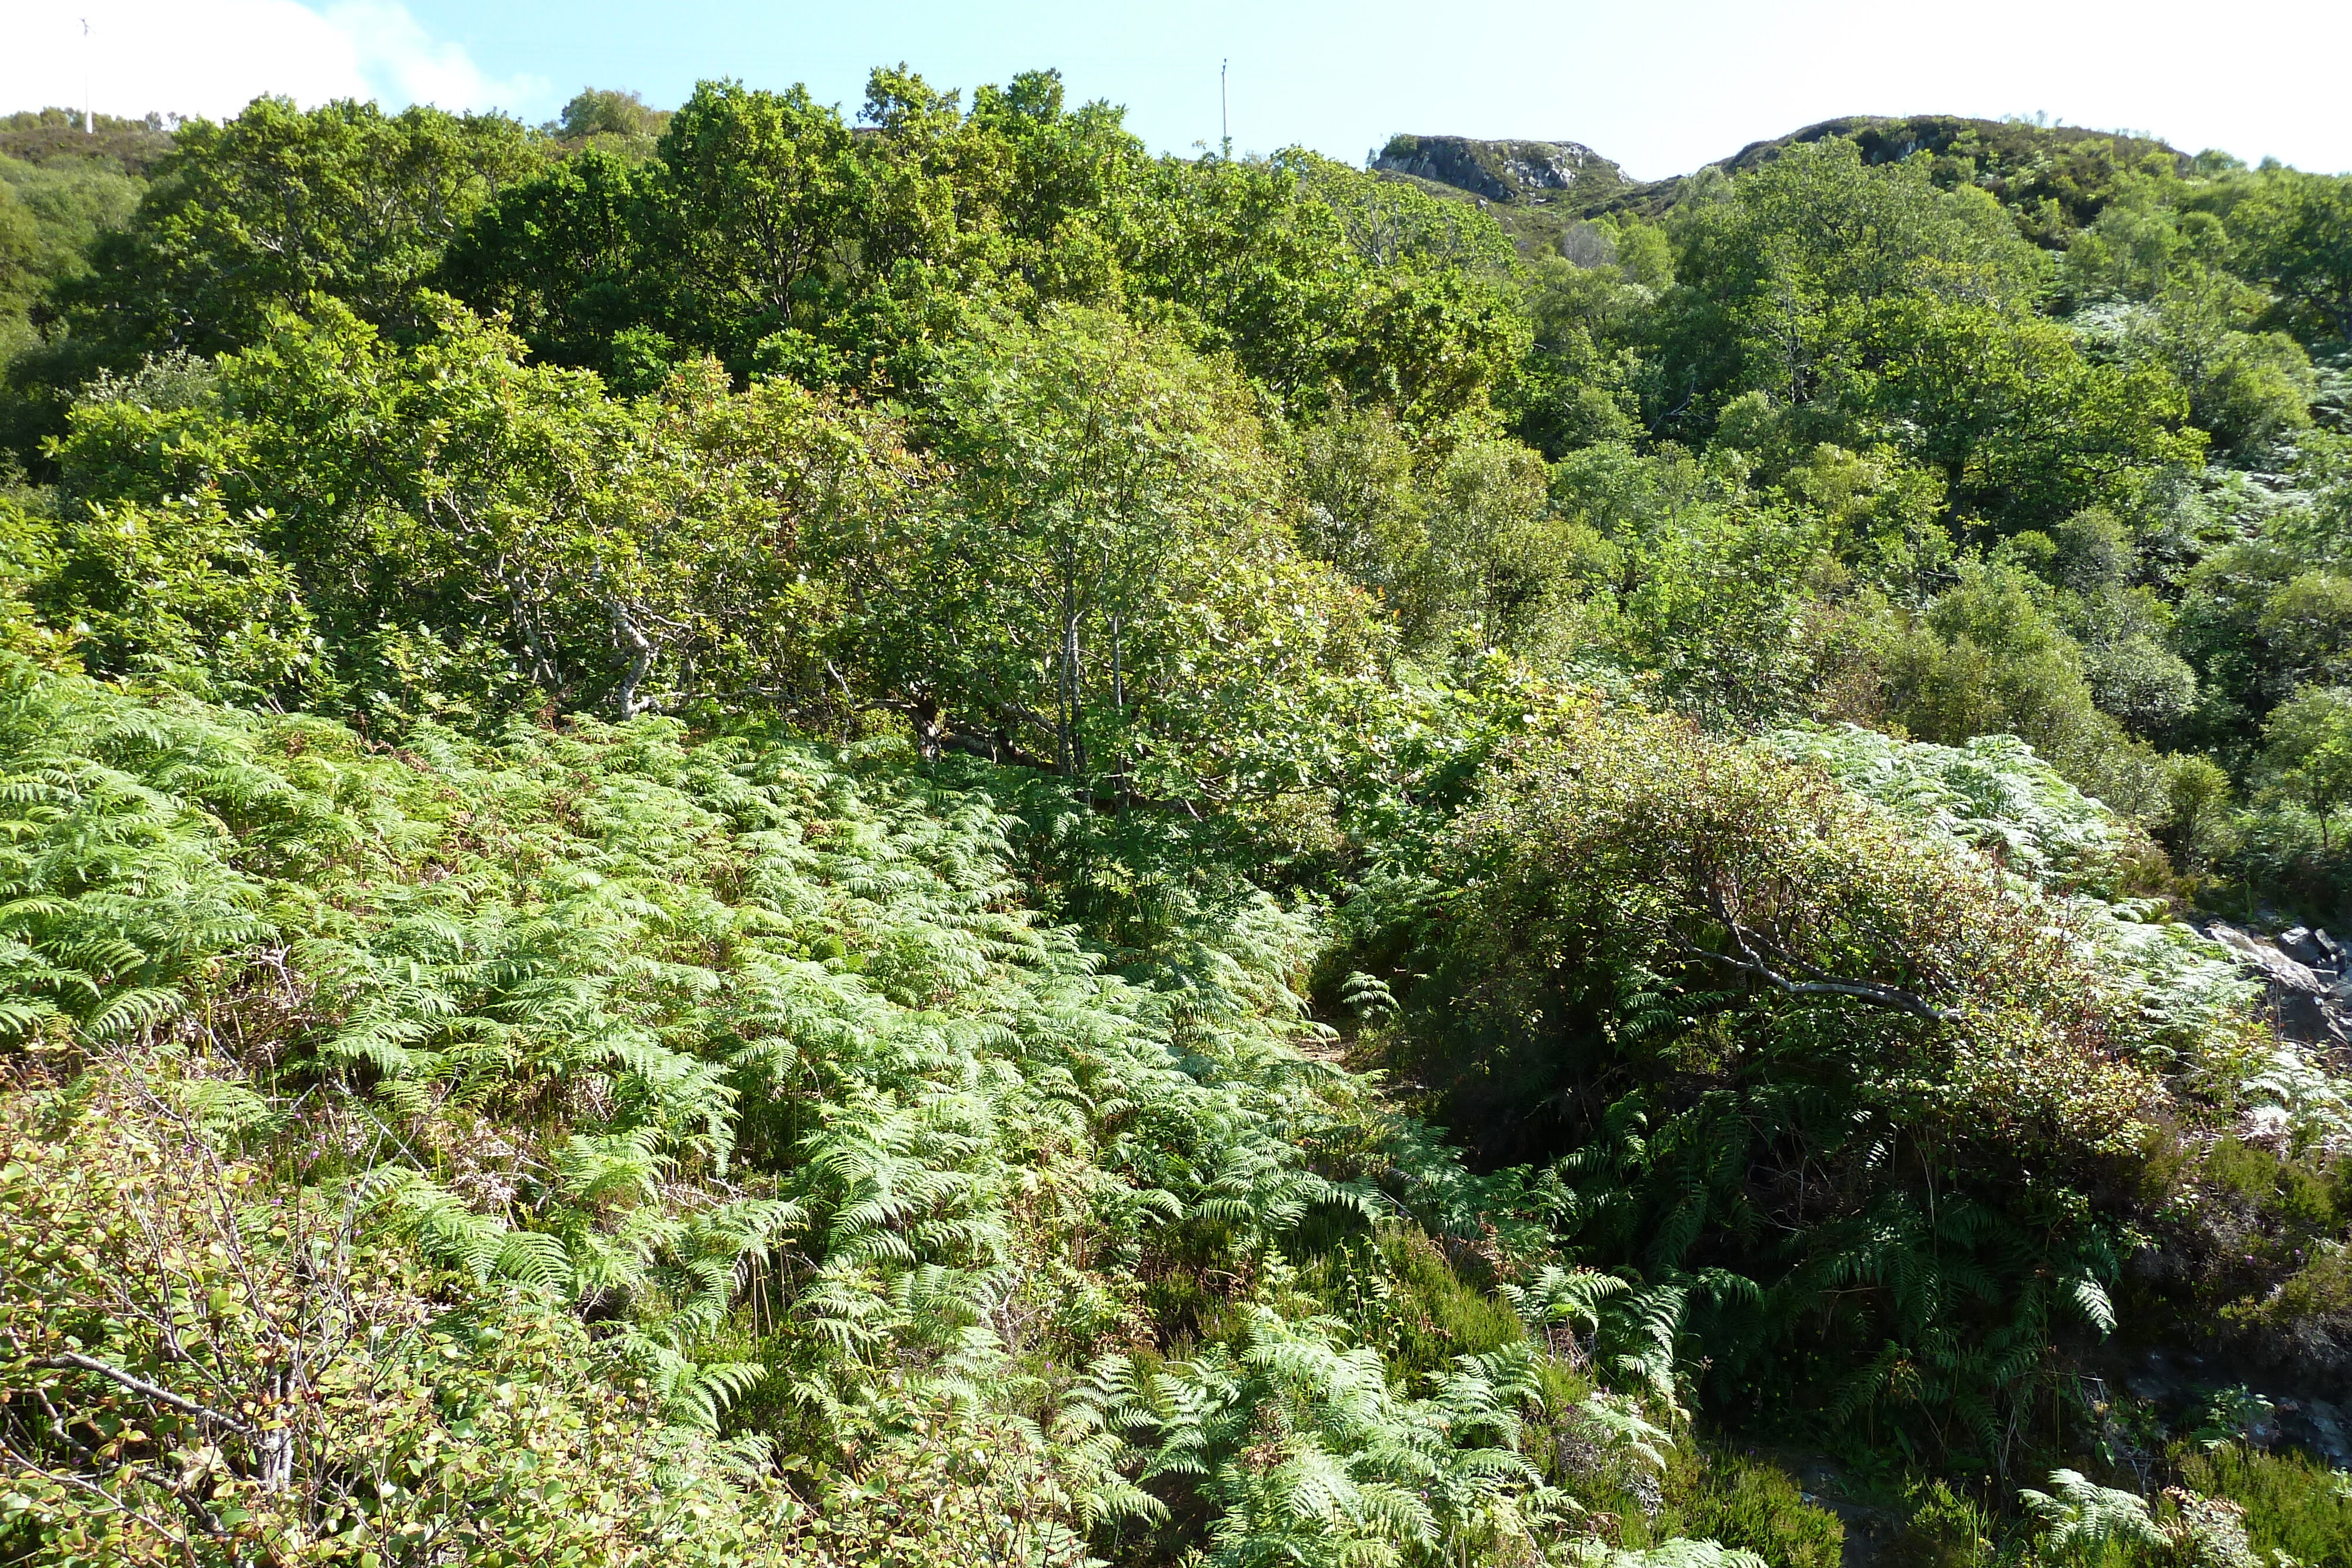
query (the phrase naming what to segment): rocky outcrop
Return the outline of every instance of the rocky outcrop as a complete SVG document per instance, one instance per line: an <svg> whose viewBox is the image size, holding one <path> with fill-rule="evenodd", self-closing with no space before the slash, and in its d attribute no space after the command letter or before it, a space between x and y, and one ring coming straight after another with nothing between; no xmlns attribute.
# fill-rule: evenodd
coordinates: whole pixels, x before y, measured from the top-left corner
<svg viewBox="0 0 2352 1568"><path fill-rule="evenodd" d="M2281 1036L2323 1048L2352 1047L2352 974L2347 974L2346 948L2326 931L2295 926L2272 939L2224 920L2198 922L2204 934L2223 946L2248 975L2264 982L2266 1011Z"/></svg>
<svg viewBox="0 0 2352 1568"><path fill-rule="evenodd" d="M1585 145L1570 141L1483 141L1459 136L1394 136L1371 164L1373 170L1437 182L1498 204L1543 204L1563 197L1579 206L1608 201L1631 185L1619 166Z"/></svg>
<svg viewBox="0 0 2352 1568"><path fill-rule="evenodd" d="M1986 162L2015 161L2095 141L2113 145L2126 162L2137 162L2152 155L2165 158L2185 173L2190 162L2188 154L2157 139L2082 127L2037 125L1945 115L1917 115L1902 117L1849 116L1819 122L1778 138L1751 143L1715 166L1738 174L1760 166L1789 148L1837 138L1853 141L1867 164L1895 162L1923 151L1935 157L1958 151Z"/></svg>
<svg viewBox="0 0 2352 1568"><path fill-rule="evenodd" d="M1924 154L1938 184L1973 183L2012 204L2053 202L2070 228L2093 220L2109 183L2099 172L2109 164L2135 168L2158 159L2187 172L2190 156L2159 140L2084 128L1941 115L1846 117L1818 122L1780 137L1755 142L1695 173L1643 183L1633 182L1613 162L1576 141L1485 141L1455 135L1398 135L1371 161L1374 171L1437 183L1495 205L1507 232L1526 228L1512 216L1533 210L1547 215L1536 227L1549 241L1549 214L1588 219L1618 211L1655 218L1672 208L1711 172L1748 173L1796 147L1836 138L1852 141L1865 162L1878 165Z"/></svg>

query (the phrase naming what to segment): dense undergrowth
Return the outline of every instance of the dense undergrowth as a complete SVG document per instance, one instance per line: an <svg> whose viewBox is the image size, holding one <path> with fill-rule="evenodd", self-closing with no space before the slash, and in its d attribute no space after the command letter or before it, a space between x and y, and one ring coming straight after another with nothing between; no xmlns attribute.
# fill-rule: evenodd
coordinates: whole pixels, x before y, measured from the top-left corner
<svg viewBox="0 0 2352 1568"><path fill-rule="evenodd" d="M2091 1186L2100 1165L2143 1164L2166 1071L2209 1065L2157 1003L2186 987L2144 978L2086 1015L2041 894L1768 754L1624 745L1626 726L1664 722L1571 706L1559 736L1510 741L1492 800L1454 830L1471 848L1511 821L1512 800L1660 861L1627 867L1660 901L1579 965L1632 1027L1602 1027L1675 1064L1592 1132L1521 1128L1512 1152L1574 1149L1481 1178L1339 1063L1298 996L1329 916L1263 895L1194 896L1147 946L1109 954L1027 914L1016 862L1041 819L1010 814L950 774L757 732L696 741L668 720L518 728L481 742L426 726L395 748L316 718L257 716L17 664L5 716L11 1022L7 1330L14 1549L70 1560L1148 1558L1191 1537L1218 1559L1601 1552L1681 1534L1720 1538L1779 1562L1829 1562L1839 1530L1752 1462L1688 1448L1685 1406L1798 1367L1891 1439L1972 1444L1981 1462L2006 1405L2048 1399L2053 1333L2111 1328L2123 1233L2153 1206L2110 1176L2105 1205L1970 1173L2018 1164ZM1742 931L1798 966L1906 912L1937 922L1950 973L1858 966L1968 1012L1987 1045L1957 1055L1895 1045L1931 1025L1891 1009L1889 1030L1706 980L1706 995L1667 995L1693 960L1656 945L1737 878ZM1783 899L1760 894L1776 835L1749 825L1693 884L1707 811L1811 812ZM1357 1040L1443 1038L1359 970ZM2081 799L2011 753L1976 763L2012 789L2040 785L2081 841ZM1510 961L1455 1026L1544 1014L1510 999ZM1649 789L1699 789L1662 804L1685 835L1612 822ZM1471 929L1556 944L1570 927L1451 911ZM1530 770L1581 756L1601 775L1518 797ZM1820 1176L1783 1187L1717 1171L1777 1157ZM1715 1044L1659 1027L1660 1008L1706 1007ZM1760 1228L1738 1210L1779 1195L1815 1214ZM1775 1129L1766 1149L1719 1146L1740 1121ZM1726 1251L1759 1228L1806 1246ZM919 1487L932 1513L910 1525L892 1499Z"/></svg>
<svg viewBox="0 0 2352 1568"><path fill-rule="evenodd" d="M17 668L7 689L12 1056L7 1223L9 1375L33 1381L14 1437L92 1476L11 1486L10 1542L81 1561L172 1560L180 1547L283 1561L373 1549L392 1560L565 1561L565 1553L860 1553L909 1527L940 1560L980 1549L1066 1560L1088 1532L1146 1540L1191 1512L1235 1562L1285 1538L1317 1553L1503 1546L1578 1511L1577 1485L1654 1486L1666 1437L1461 1282L1412 1217L1463 1208L1469 1177L1336 1066L1293 996L1315 921L1261 897L1188 936L1183 988L1139 987L1022 910L999 820L981 798L797 741L688 740L667 720L474 743L425 728L388 755L320 720L260 718ZM940 1489L934 1523L908 1527L889 1499L913 1475ZM1421 1323L1391 1297L1472 1322Z"/></svg>
<svg viewBox="0 0 2352 1568"><path fill-rule="evenodd" d="M1828 1568L1832 1563L2258 1568L2352 1563L2352 1500L2320 1453L2352 1380L2352 1098L2327 1041L2285 1038L2231 956L2182 916L2334 917L2352 867L2337 819L2352 795L2342 182L2011 127L1990 167L1832 136L1697 178L1529 263L1473 209L1313 157L1160 159L1045 72L961 98L877 71L859 131L806 95L708 82L674 115L590 92L557 128L347 104L182 126L154 173L0 166L0 1561L58 1563L766 1563Z"/></svg>

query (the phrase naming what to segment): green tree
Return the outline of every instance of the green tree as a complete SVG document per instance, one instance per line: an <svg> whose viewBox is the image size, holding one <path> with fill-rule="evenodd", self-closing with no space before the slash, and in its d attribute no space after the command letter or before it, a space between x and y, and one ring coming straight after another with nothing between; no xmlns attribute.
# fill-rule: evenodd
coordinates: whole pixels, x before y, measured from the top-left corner
<svg viewBox="0 0 2352 1568"><path fill-rule="evenodd" d="M947 747L1028 762L1123 792L1228 795L1298 783L1267 761L1312 726L1317 681L1358 672L1377 643L1359 602L1327 570L1298 556L1278 513L1282 481L1244 386L1227 368L1196 358L1173 339L1108 314L1063 307L1034 325L1002 322L949 354L940 389L939 448L954 465L955 487L938 510L836 537L826 556L852 599L842 643L877 693L908 716L926 751Z"/></svg>
<svg viewBox="0 0 2352 1568"><path fill-rule="evenodd" d="M1758 399L1780 429L1760 449L1797 459L1823 440L1857 452L1884 443L1942 473L1950 521L1981 518L2004 528L2041 526L2114 494L2130 474L2198 457L2198 442L2179 430L2189 409L2164 369L2095 364L2066 329L2038 313L2048 267L1987 193L1973 188L1938 189L1925 158L1872 167L1853 142L1835 138L1790 149L1749 174L1700 187L1674 216L1676 284L1661 310L1645 411L1661 433L1712 434L1740 399Z"/></svg>
<svg viewBox="0 0 2352 1568"><path fill-rule="evenodd" d="M636 91L584 88L565 104L552 128L562 138L598 144L601 138L624 146L645 143L658 136L672 117L669 111L649 108Z"/></svg>
<svg viewBox="0 0 2352 1568"><path fill-rule="evenodd" d="M163 520L184 494L202 499L198 518L236 516L272 571L291 572L302 613L318 617L342 681L407 702L610 707L623 716L696 703L795 708L832 701L822 653L829 612L800 552L812 532L848 528L844 515L898 505L916 469L891 421L772 382L738 393L707 360L685 367L655 398L614 401L591 372L527 362L521 343L444 298L422 302L431 335L401 344L331 301L315 301L311 319L281 314L260 342L218 361L225 398L98 402L78 412L58 455L70 504ZM150 582L158 607L220 593L167 560ZM183 527L175 549L225 560L223 549ZM136 622L131 605L90 600L123 624ZM183 639L182 653L212 658L201 639Z"/></svg>
<svg viewBox="0 0 2352 1568"><path fill-rule="evenodd" d="M2282 514L2255 538L2213 550L2183 577L2177 618L2179 647L2197 670L2205 697L2200 719L2212 745L2226 747L2234 766L2247 759L2258 720L2302 685L2341 685L2352 657L2352 580L2323 553L2307 548L2306 533L2322 538L2333 531L2319 517L2292 511Z"/></svg>
<svg viewBox="0 0 2352 1568"><path fill-rule="evenodd" d="M2352 800L2352 688L2338 686L2305 686L2274 710L2263 727L2264 761L2287 792L2318 819L2325 850L2329 824L2336 813Z"/></svg>
<svg viewBox="0 0 2352 1568"><path fill-rule="evenodd" d="M1574 1195L1558 1207L1559 1231L1583 1260L1643 1281L1654 1332L1703 1343L1718 1406L1777 1413L1801 1385L1836 1389L1833 1420L1900 1426L1908 1442L1983 1453L1997 1448L2001 1415L2039 1400L2036 1358L2067 1317L2095 1324L2111 1313L2098 1281L2116 1276L2115 1218L2060 1191L2058 1171L2100 1168L2104 1141L2132 1126L2151 1081L2119 1045L2136 1013L2090 986L2091 971L1974 860L1909 841L1880 809L1811 771L1656 715L1594 702L1528 717L1414 873L1366 884L1346 914L1353 962L1395 977L1401 1017L1366 1043L1436 1093L1486 1161L1547 1160ZM1941 1050L1946 1031L1995 1050Z"/></svg>
<svg viewBox="0 0 2352 1568"><path fill-rule="evenodd" d="M1870 627L1852 614L1852 577L1838 558L1843 524L1855 523L1874 505L1858 476L1836 474L1834 458L1815 471L1824 499L1843 494L1845 506L1827 507L1748 486L1741 455L1719 450L1703 460L1674 447L1648 455L1622 445L1601 444L1571 454L1552 473L1553 505L1564 524L1551 537L1555 570L1574 581L1577 601L1570 615L1585 641L1582 654L1654 680L1658 695L1712 727L1736 727L1821 709L1839 679L1838 668L1872 642Z"/></svg>
<svg viewBox="0 0 2352 1568"><path fill-rule="evenodd" d="M2118 668L2128 649L2086 669L2084 651L2059 622L2053 593L2010 560L1998 556L1990 562L1964 562L1958 585L1940 597L1888 647L1881 665L1885 715L1918 738L1956 747L1977 736L2008 733L2022 737L2074 783L2126 814L2160 822L2168 810L2165 772L2152 751L2132 739L2096 699L2092 674L2130 695L2132 680L2177 681L2179 674L2151 659L2154 669ZM2178 711L2158 693L2161 712Z"/></svg>
<svg viewBox="0 0 2352 1568"><path fill-rule="evenodd" d="M2231 210L2228 226L2237 242L2238 263L2246 276L2271 287L2280 298L2289 322L2297 326L2307 342L2324 338L2352 344L2352 178L2273 170L2264 172L2252 194Z"/></svg>
<svg viewBox="0 0 2352 1568"><path fill-rule="evenodd" d="M1555 459L1574 447L1612 440L1629 441L1640 434L1641 346L1649 328L1657 293L1621 261L1582 267L1562 257L1544 257L1524 277L1524 308L1529 319L1533 347L1507 399L1517 434ZM1663 247L1660 232L1646 226L1636 231Z"/></svg>
<svg viewBox="0 0 2352 1568"><path fill-rule="evenodd" d="M1465 429L1437 450L1416 450L1389 411L1378 406L1343 409L1299 434L1293 482L1306 508L1298 525L1301 543L1378 596L1396 622L1402 648L1421 656L1444 655L1461 643L1536 654L1551 640L1574 547L1548 507L1546 472L1538 453L1515 441Z"/></svg>
<svg viewBox="0 0 2352 1568"><path fill-rule="evenodd" d="M1954 520L1980 518L2005 528L2049 526L2090 506L2127 495L2134 475L2198 463L2206 444L2202 433L2186 427L2189 409L2179 384L2167 369L2154 364L2110 365L2091 361L2064 326L2015 308L1971 300L1964 280L1951 277L1948 298L1925 293L1904 302L1886 322L1888 361L1869 399L1876 413L1896 421L1895 438L1913 455L1942 472Z"/></svg>
<svg viewBox="0 0 2352 1568"><path fill-rule="evenodd" d="M1123 214L1129 304L1140 313L1168 303L1181 308L1202 348L1229 350L1246 371L1293 408L1315 417L1340 401L1385 404L1416 428L1432 429L1485 401L1526 351L1526 337L1503 270L1508 246L1489 218L1448 213L1444 204L1296 150L1264 162L1160 160Z"/></svg>
<svg viewBox="0 0 2352 1568"><path fill-rule="evenodd" d="M730 361L745 361L751 347L772 333L807 327L819 312L816 298L845 259L856 235L855 168L851 132L835 110L817 104L802 86L779 93L751 90L732 81L703 83L672 118L659 145L669 226L657 242L676 248L668 257L689 308L706 324L702 340Z"/></svg>
<svg viewBox="0 0 2352 1568"><path fill-rule="evenodd" d="M1388 404L1418 427L1433 427L1482 403L1510 378L1526 340L1506 281L1509 249L1491 218L1294 151L1263 162L1150 160L1109 104L1070 104L1058 73L1031 72L974 92L970 110L902 66L873 72L857 131L800 87L781 93L708 81L675 113L646 163L593 146L483 210L448 253L441 281L480 309L507 311L537 350L642 391L694 352L716 353L738 378L761 372L922 397L973 309L1006 309L1031 319L1055 303L1123 308L1140 318L1174 319L1197 351L1227 353L1290 408L1318 413L1339 398Z"/></svg>
<svg viewBox="0 0 2352 1568"><path fill-rule="evenodd" d="M2253 449L2311 423L2307 406L2314 382L2309 360L2300 346L2285 333L2251 331L2269 303L2267 295L2228 274L2196 262L2184 260L2170 268L2168 280L2147 307L2126 315L2118 345L2126 357L2146 359L2168 371L2187 394L2189 419L2228 449Z"/></svg>
<svg viewBox="0 0 2352 1568"><path fill-rule="evenodd" d="M2164 290L2177 264L2193 255L2215 261L2228 244L2220 222L2209 214L2175 214L2164 198L2170 193L2162 181L2136 181L2069 242L2061 276L2064 288L2079 302L2118 297L2146 299Z"/></svg>
<svg viewBox="0 0 2352 1568"><path fill-rule="evenodd" d="M388 116L373 105L341 100L304 112L284 99L263 98L226 122L190 121L177 131L173 152L124 228L106 235L92 251L90 274L60 288L59 308L71 330L131 351L184 349L208 355L254 340L275 308L320 292L343 301L363 319L383 325L417 328L412 295L468 215L504 188L539 170L544 158L520 124L501 115L454 115L422 105Z"/></svg>
<svg viewBox="0 0 2352 1568"><path fill-rule="evenodd" d="M1792 148L1748 175L1698 192L1672 221L1677 287L1661 326L1661 376L1653 422L1673 421L1674 432L1706 431L1725 402L1754 390L1817 421L1810 437L1860 445L1843 423L1867 410L1869 391L1895 347L1884 341L1888 314L1952 287L2005 307L2025 304L2039 284L2042 264L1991 199L1979 192L1937 190L1923 162L1868 166L1853 141L1834 139Z"/></svg>
<svg viewBox="0 0 2352 1568"><path fill-rule="evenodd" d="M508 191L475 216L446 250L435 281L483 312L503 314L537 355L562 364L614 372L614 340L625 331L656 334L679 354L677 337L693 338L681 320L684 301L670 285L659 239L660 170L594 146ZM614 377L630 391L648 390L625 377Z"/></svg>

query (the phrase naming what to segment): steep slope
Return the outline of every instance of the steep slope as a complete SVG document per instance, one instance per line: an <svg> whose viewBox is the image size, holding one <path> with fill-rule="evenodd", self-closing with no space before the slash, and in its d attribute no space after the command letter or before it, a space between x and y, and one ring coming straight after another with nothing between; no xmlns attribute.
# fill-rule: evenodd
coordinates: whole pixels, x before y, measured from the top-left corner
<svg viewBox="0 0 2352 1568"><path fill-rule="evenodd" d="M37 166L89 161L110 162L132 176L150 177L175 146L174 126L155 113L136 120L110 115L96 115L86 131L82 116L73 110L54 107L0 115L0 157Z"/></svg>

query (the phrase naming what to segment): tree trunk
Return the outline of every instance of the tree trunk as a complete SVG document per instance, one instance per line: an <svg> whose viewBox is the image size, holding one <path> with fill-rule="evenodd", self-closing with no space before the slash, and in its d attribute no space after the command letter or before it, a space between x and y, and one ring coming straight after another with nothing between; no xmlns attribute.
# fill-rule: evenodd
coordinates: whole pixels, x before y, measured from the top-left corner
<svg viewBox="0 0 2352 1568"><path fill-rule="evenodd" d="M915 701L908 710L919 756L926 762L936 762L941 755L943 729L940 709L935 700L927 696Z"/></svg>
<svg viewBox="0 0 2352 1568"><path fill-rule="evenodd" d="M1085 772L1086 761L1080 727L1080 643L1077 621L1074 613L1065 624L1063 660L1066 673L1066 709L1067 775L1075 780Z"/></svg>
<svg viewBox="0 0 2352 1568"><path fill-rule="evenodd" d="M271 1403L282 1424L263 1427L256 1441L259 1486L265 1493L283 1493L292 1486L295 1452L295 1435L292 1425L293 1412L287 1397L288 1375L281 1369L270 1375Z"/></svg>
<svg viewBox="0 0 2352 1568"><path fill-rule="evenodd" d="M650 706L649 701L641 701L637 694L656 654L656 645L638 629L617 601L610 606L615 639L631 662L615 696L620 716L624 721L636 716Z"/></svg>

